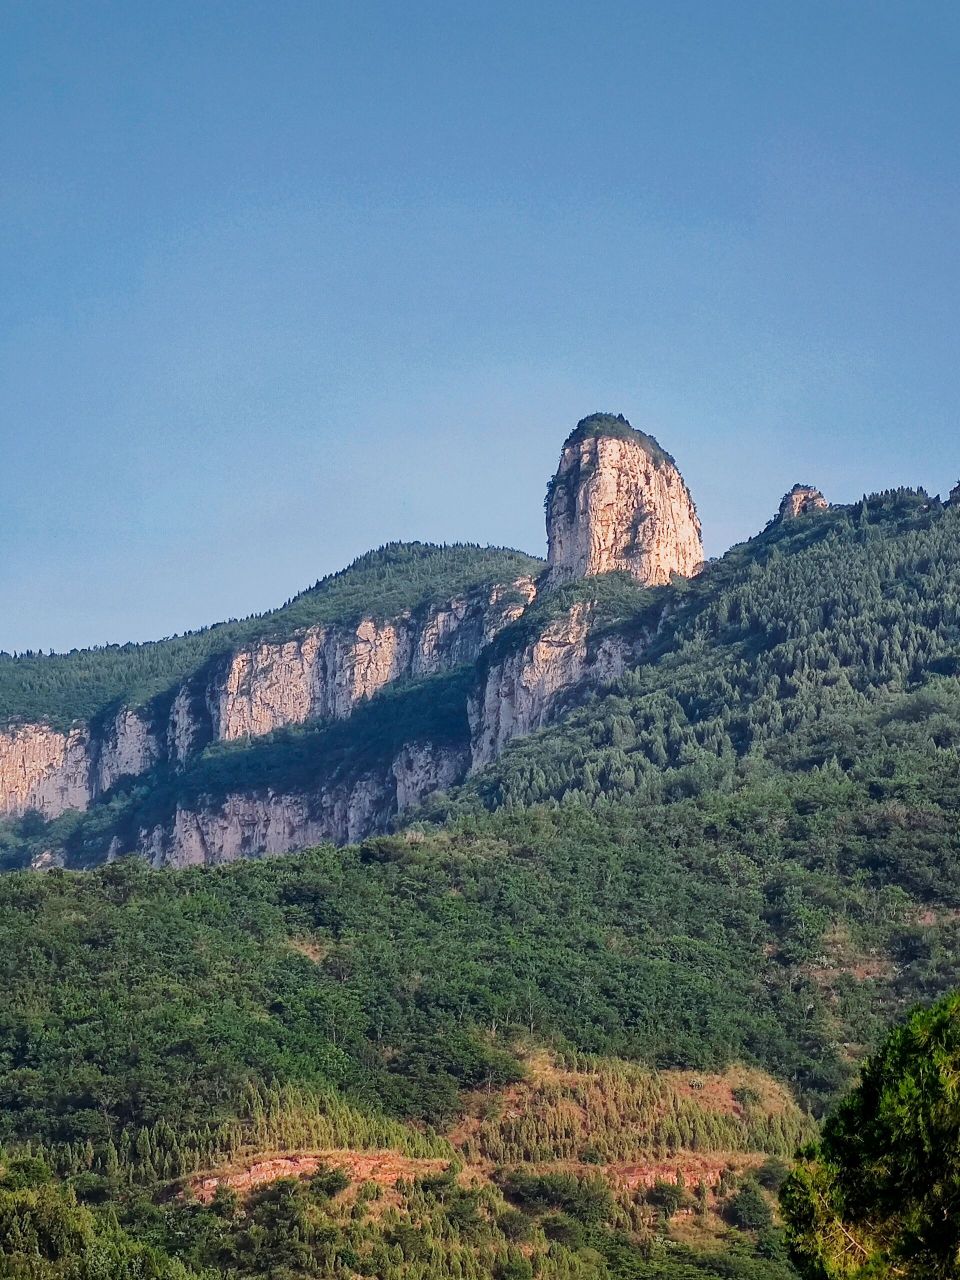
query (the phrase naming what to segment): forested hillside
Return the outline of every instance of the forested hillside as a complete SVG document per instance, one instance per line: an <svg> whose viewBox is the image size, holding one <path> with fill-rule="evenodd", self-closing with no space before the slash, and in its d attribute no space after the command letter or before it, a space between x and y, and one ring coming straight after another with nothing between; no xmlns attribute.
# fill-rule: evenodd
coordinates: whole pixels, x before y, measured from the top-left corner
<svg viewBox="0 0 960 1280"><path fill-rule="evenodd" d="M319 723L283 729L259 740L215 744L180 768L165 768L118 786L101 807L42 828L30 817L0 838L8 866L22 864L44 848L63 847L69 865L86 866L103 858L115 837L122 848L136 848L137 832L169 819L178 807L216 806L227 795L266 789L306 791L334 782L350 784L372 769L383 768L404 740L463 750L469 745L468 699L491 666L518 651L579 601L591 606L591 645L610 635L653 635L639 661L601 696L567 712L554 727L518 743L450 796L435 796L423 814L442 822L472 812L541 804L652 803L726 791L767 768L802 773L835 760L846 768L845 749L865 749L864 732L886 743L900 721L927 721L929 745L950 745L933 714L943 701L948 722L960 657L960 509L931 502L923 493L901 490L771 527L689 580L675 579L671 587L644 589L623 574L602 575L546 592L482 652L477 666L415 682L400 681L357 710L348 724Z"/></svg>
<svg viewBox="0 0 960 1280"><path fill-rule="evenodd" d="M816 762L817 726L827 723L837 751L857 734L843 730L889 696L919 690L938 677L960 674L960 507L943 508L921 492L901 490L769 528L760 536L732 550L690 582L679 580L663 592L641 592L626 582L617 596L601 578L602 627L643 627L663 609L655 640L641 662L611 690L611 697L566 717L556 727L509 748L501 761L477 776L448 812L561 801L653 800L718 788L769 756L784 763L800 751L799 768ZM497 638L484 661L536 624L537 606ZM590 579L573 589L581 594L598 590ZM937 696L951 700L954 685L948 681ZM922 718L922 696L910 718ZM547 597L538 607L550 610L556 598ZM809 749L798 747L798 736L811 739Z"/></svg>
<svg viewBox="0 0 960 1280"><path fill-rule="evenodd" d="M0 1194L7 1255L27 1256L44 1214L77 1246L43 1245L31 1277L106 1274L442 1277L734 1277L781 1280L791 1274L770 1206L782 1167L896 1016L956 985L960 976L960 512L908 490L772 526L689 581L647 591L614 574L547 593L487 648L480 667L498 662L579 601L592 604L592 644L611 634L649 637L640 661L445 796L437 796L392 834L273 860L172 873L129 858L89 872L26 873L0 878L0 1139L9 1149ZM466 698L484 670L465 669L381 692L346 720L207 750L191 767L118 790L102 809L46 825L28 817L5 834L7 864L19 865L61 838L76 866L96 863L113 833L164 807L337 766L355 770L408 737L467 739Z"/></svg>

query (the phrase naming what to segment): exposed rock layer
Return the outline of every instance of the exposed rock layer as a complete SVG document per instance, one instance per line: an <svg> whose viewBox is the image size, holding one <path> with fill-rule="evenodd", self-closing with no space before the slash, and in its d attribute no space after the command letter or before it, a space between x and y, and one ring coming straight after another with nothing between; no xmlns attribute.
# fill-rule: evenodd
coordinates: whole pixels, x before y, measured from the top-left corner
<svg viewBox="0 0 960 1280"><path fill-rule="evenodd" d="M784 521L798 518L806 514L829 509L829 504L821 492L812 486L797 484L786 494L781 502L778 514L779 520Z"/></svg>
<svg viewBox="0 0 960 1280"><path fill-rule="evenodd" d="M287 639L245 645L215 660L147 708L123 707L101 726L79 725L65 733L44 725L20 725L0 732L0 814L17 815L34 808L50 819L70 808L85 809L125 776L139 776L164 763L178 768L209 744L255 738L292 724L349 717L360 703L399 678L431 676L467 664L477 664L476 686L466 708L471 738L458 746L408 740L389 763L370 767L320 760L309 791L267 785L178 806L167 821L113 841L110 855L139 851L157 865L189 865L282 853L324 840L352 842L388 828L394 818L496 758L511 740L543 728L587 691L607 684L638 660L649 640L645 636L593 631L594 605L582 601L543 623L538 633L519 628L478 662L493 639L521 615L537 592L536 583L528 577L487 591L471 592L440 606L382 620L367 615L354 626L314 625ZM621 420L600 415L582 422L566 443L547 498L548 585L616 570L626 571L646 586L697 573L703 558L699 521L689 492L673 461L650 439ZM798 490L789 515L826 504L816 490ZM54 864L58 850L40 855Z"/></svg>
<svg viewBox="0 0 960 1280"><path fill-rule="evenodd" d="M672 574L693 576L704 562L700 523L686 484L675 465L643 434L578 436L576 431L563 449L559 467L548 494L547 511L549 581L553 583L616 570L626 571L647 586L668 583Z"/></svg>
<svg viewBox="0 0 960 1280"><path fill-rule="evenodd" d="M91 789L90 737L85 727L78 727L64 734L40 723L10 727L0 735L0 815L17 817L32 808L47 818L55 817L69 808L83 809L89 804Z"/></svg>
<svg viewBox="0 0 960 1280"><path fill-rule="evenodd" d="M172 822L141 831L135 848L126 849L117 841L111 851L113 856L134 851L147 856L155 866L211 865L243 858L280 854L325 841L349 843L386 829L394 817L463 778L468 762L467 753L436 748L428 744L406 744L385 774L369 773L347 783L326 786L311 794L273 792L232 794L214 808L194 810L178 807Z"/></svg>
<svg viewBox="0 0 960 1280"><path fill-rule="evenodd" d="M265 642L237 649L211 670L189 680L176 692L169 709L159 721L149 709L123 708L100 730L82 724L65 733L41 724L12 726L0 732L0 816L19 816L34 808L50 819L69 809L85 809L124 775L140 775L162 759L180 763L210 742L260 736L282 726L318 719L348 717L357 705L397 678L432 675L475 660L484 646L522 612L537 590L531 578L457 598L422 614L407 613L385 622L366 616L354 628L316 626L284 642Z"/></svg>
<svg viewBox="0 0 960 1280"><path fill-rule="evenodd" d="M537 731L555 718L566 699L575 691L609 682L618 677L645 647L645 640L630 641L614 634L593 645L590 635L591 607L579 602L563 615L549 623L538 636L489 667L475 697L470 700L468 711L471 728L471 768L477 769L497 758L510 740Z"/></svg>
<svg viewBox="0 0 960 1280"><path fill-rule="evenodd" d="M551 724L571 701L618 678L642 653L650 638L609 634L594 644L590 632L592 606L579 602L524 644L490 665L468 705L472 739L469 750L443 748L427 743L407 743L384 773L368 772L348 782L323 786L311 793L234 794L213 808L196 811L179 808L172 822L140 833L137 849L157 865L181 866L282 853L320 841L353 842L388 828L396 816L418 805L433 793L459 783L470 772L495 759L510 741ZM113 853L129 852L117 846Z"/></svg>

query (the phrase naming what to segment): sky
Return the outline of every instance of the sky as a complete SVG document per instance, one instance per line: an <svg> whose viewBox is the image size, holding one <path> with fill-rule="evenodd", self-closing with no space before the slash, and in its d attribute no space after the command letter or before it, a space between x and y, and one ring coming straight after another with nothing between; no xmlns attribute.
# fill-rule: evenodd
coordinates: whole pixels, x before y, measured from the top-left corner
<svg viewBox="0 0 960 1280"><path fill-rule="evenodd" d="M372 547L394 539L502 544L545 554L542 497L566 433L591 411L622 412L675 455L699 506L709 555L758 532L794 481L817 483L834 502L905 483L945 493L960 476L960 93L960 6L935 0L623 1L164 0L163 4L0 0L0 650L57 649L158 637L272 607Z"/></svg>

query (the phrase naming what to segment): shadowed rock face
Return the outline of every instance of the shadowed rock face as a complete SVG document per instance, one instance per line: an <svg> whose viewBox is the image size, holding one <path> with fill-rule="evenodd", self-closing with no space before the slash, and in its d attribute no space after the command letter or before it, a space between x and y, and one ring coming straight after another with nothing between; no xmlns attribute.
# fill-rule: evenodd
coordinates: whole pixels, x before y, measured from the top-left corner
<svg viewBox="0 0 960 1280"><path fill-rule="evenodd" d="M780 505L778 516L779 521L794 519L809 513L829 509L829 504L820 491L812 486L797 484L785 495Z"/></svg>
<svg viewBox="0 0 960 1280"><path fill-rule="evenodd" d="M176 694L166 718L157 723L146 709L123 707L103 725L79 724L65 732L41 723L0 727L0 818L19 817L31 809L53 819L69 809L86 810L123 776L139 776L161 761L177 766L212 742L251 739L283 727L317 720L346 718L361 703L395 680L430 675L474 662L485 645L523 612L536 590L532 579L524 578L460 596L420 614L404 613L392 619L363 618L354 626L313 626L286 641L246 644L228 655L212 672L189 678ZM399 781L401 807L406 790L419 788Z"/></svg>
<svg viewBox="0 0 960 1280"><path fill-rule="evenodd" d="M599 414L582 421L564 445L558 470L549 488L546 502L549 584L617 570L627 572L646 586L667 584L673 574L688 577L697 573L704 559L700 525L690 493L674 461L650 437L634 429L623 419Z"/></svg>
<svg viewBox="0 0 960 1280"><path fill-rule="evenodd" d="M948 500L948 505L955 506L960 506L960 481L951 491Z"/></svg>

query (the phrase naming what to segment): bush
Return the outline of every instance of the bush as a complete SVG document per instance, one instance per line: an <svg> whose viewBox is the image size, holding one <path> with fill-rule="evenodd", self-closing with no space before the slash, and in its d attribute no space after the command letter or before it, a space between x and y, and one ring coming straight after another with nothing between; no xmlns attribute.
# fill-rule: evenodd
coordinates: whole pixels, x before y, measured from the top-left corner
<svg viewBox="0 0 960 1280"><path fill-rule="evenodd" d="M585 1236L583 1225L567 1215L560 1213L553 1213L544 1217L542 1221L542 1227L547 1239L573 1250L579 1249L584 1244Z"/></svg>
<svg viewBox="0 0 960 1280"><path fill-rule="evenodd" d="M521 1253L511 1250L506 1259L495 1270L495 1280L532 1280L533 1272L530 1260Z"/></svg>
<svg viewBox="0 0 960 1280"><path fill-rule="evenodd" d="M648 1191L646 1198L648 1202L660 1210L668 1221L687 1202L688 1198L684 1188L678 1184L658 1179Z"/></svg>
<svg viewBox="0 0 960 1280"><path fill-rule="evenodd" d="M758 1184L770 1192L778 1192L790 1171L790 1166L780 1158L773 1156L767 1159L758 1169L755 1176Z"/></svg>
<svg viewBox="0 0 960 1280"><path fill-rule="evenodd" d="M751 1086L743 1085L733 1089L732 1094L735 1101L743 1107L749 1107L758 1104L761 1100L761 1094Z"/></svg>
<svg viewBox="0 0 960 1280"><path fill-rule="evenodd" d="M581 1179L571 1174L554 1173L533 1175L515 1169L502 1176L503 1191L511 1198L535 1213L550 1209L560 1209L586 1224L595 1224L607 1220L613 1207L613 1198L609 1188L600 1178Z"/></svg>
<svg viewBox="0 0 960 1280"><path fill-rule="evenodd" d="M523 1242L528 1240L532 1234L532 1224L529 1218L519 1210L510 1208L500 1214L497 1220L497 1226L506 1239L512 1242Z"/></svg>
<svg viewBox="0 0 960 1280"><path fill-rule="evenodd" d="M741 1187L728 1201L725 1208L725 1216L733 1225L746 1230L760 1230L770 1226L772 1219L771 1209L763 1193L755 1181L747 1181Z"/></svg>
<svg viewBox="0 0 960 1280"><path fill-rule="evenodd" d="M350 1179L343 1169L336 1167L332 1168L320 1168L310 1176L309 1183L310 1189L313 1194L324 1198L331 1198L343 1191L350 1185Z"/></svg>
<svg viewBox="0 0 960 1280"><path fill-rule="evenodd" d="M51 1181L52 1175L50 1169L44 1161L36 1157L20 1157L10 1161L3 1170L0 1181L5 1189L16 1190L39 1187Z"/></svg>

